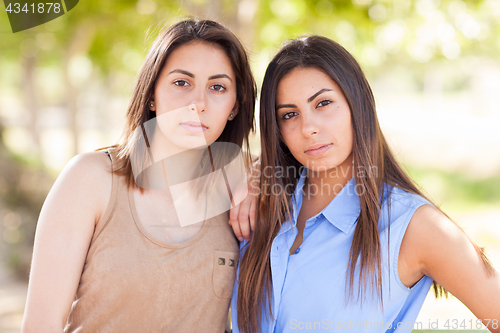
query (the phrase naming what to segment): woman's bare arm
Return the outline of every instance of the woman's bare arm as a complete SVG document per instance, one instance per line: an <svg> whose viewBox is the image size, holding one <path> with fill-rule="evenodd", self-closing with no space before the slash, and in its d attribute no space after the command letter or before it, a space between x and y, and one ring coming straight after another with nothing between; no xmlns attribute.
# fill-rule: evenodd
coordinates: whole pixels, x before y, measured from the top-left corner
<svg viewBox="0 0 500 333"><path fill-rule="evenodd" d="M429 276L464 303L483 323L491 332L500 332L500 276L494 269L489 270L464 232L435 207L428 205L424 205L417 210L410 222L402 243L398 262L403 265L399 268L400 278L409 277L416 274Z"/></svg>
<svg viewBox="0 0 500 333"><path fill-rule="evenodd" d="M107 155L102 152L92 152L76 156L67 164L50 191L43 205L37 225L26 306L22 332L62 332L78 286L88 249L96 224L105 211L111 195L112 176L110 172L110 161Z"/></svg>

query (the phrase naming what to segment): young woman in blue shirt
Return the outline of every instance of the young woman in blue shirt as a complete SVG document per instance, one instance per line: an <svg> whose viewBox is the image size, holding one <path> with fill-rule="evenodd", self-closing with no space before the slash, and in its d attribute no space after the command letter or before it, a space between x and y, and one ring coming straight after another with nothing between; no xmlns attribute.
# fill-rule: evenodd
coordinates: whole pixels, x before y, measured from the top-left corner
<svg viewBox="0 0 500 333"><path fill-rule="evenodd" d="M233 332L290 332L303 329L310 330L341 329L376 332L408 332L417 327L414 323L431 284L437 296L449 291L463 302L479 319L471 324L471 329L481 328L481 322L492 332L500 332L500 279L483 252L469 237L438 208L434 206L396 161L382 133L377 119L373 94L359 64L342 46L324 37L312 36L293 40L285 44L268 66L262 86L260 113L261 146L260 189L256 219L251 218L254 232L251 241L243 243L237 281L232 301ZM249 207L240 208L239 218L244 224ZM238 218L237 210L230 215L233 228Z"/></svg>

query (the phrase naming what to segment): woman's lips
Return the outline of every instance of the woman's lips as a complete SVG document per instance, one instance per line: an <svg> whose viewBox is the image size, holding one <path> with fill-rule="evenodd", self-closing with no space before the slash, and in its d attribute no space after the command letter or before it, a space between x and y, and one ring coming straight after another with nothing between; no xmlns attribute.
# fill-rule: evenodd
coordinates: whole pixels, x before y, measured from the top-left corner
<svg viewBox="0 0 500 333"><path fill-rule="evenodd" d="M190 133L200 133L205 131L209 128L202 123L196 122L183 122L185 123L180 123L180 126Z"/></svg>
<svg viewBox="0 0 500 333"><path fill-rule="evenodd" d="M330 143L330 144L317 145L313 146L304 152L308 155L311 156L320 156L333 146L334 145Z"/></svg>

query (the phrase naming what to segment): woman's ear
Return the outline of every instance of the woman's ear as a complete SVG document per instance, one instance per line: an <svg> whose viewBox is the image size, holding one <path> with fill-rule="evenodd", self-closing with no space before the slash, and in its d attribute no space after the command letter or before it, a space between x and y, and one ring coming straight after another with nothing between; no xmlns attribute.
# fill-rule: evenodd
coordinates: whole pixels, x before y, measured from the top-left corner
<svg viewBox="0 0 500 333"><path fill-rule="evenodd" d="M148 106L149 110L154 112L155 110L156 112L156 105L155 107L154 97L151 97L148 103Z"/></svg>
<svg viewBox="0 0 500 333"><path fill-rule="evenodd" d="M233 120L236 116L237 115L239 110L239 105L237 100L228 118L229 121Z"/></svg>

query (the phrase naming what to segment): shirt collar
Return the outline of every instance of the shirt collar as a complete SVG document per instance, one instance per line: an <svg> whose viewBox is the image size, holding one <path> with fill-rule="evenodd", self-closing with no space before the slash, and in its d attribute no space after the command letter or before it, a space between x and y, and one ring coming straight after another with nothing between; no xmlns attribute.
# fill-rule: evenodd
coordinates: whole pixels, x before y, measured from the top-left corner
<svg viewBox="0 0 500 333"><path fill-rule="evenodd" d="M354 176L342 189L322 212L326 219L333 225L346 234L347 234L358 218L360 213L360 205Z"/></svg>
<svg viewBox="0 0 500 333"><path fill-rule="evenodd" d="M360 207L359 198L357 194L354 176L342 189L335 197L320 213L334 226L338 229L347 234L359 217ZM302 192L307 176L307 169L304 167L296 187L292 200L292 205L293 209L292 216L292 226L296 225L299 212L302 205ZM284 232L292 228L289 222L282 227Z"/></svg>
<svg viewBox="0 0 500 333"><path fill-rule="evenodd" d="M302 205L302 189L305 183L307 172L305 168L303 168L298 182L296 186L293 194L291 199L292 217L291 219L287 219L285 223L281 227L281 233L284 233L297 226L296 225L300 209Z"/></svg>

